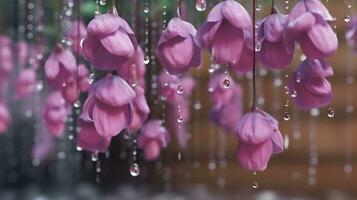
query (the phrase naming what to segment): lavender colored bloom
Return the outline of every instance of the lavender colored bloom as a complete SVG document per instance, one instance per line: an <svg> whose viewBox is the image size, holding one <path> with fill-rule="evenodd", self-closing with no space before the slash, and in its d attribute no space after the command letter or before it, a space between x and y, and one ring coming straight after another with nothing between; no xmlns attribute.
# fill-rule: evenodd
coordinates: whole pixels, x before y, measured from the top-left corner
<svg viewBox="0 0 357 200"><path fill-rule="evenodd" d="M81 52L80 45L81 40L86 36L87 32L86 27L83 21L81 20L76 20L72 22L66 34L68 38L71 43L71 46L74 52L78 54L79 53Z"/></svg>
<svg viewBox="0 0 357 200"><path fill-rule="evenodd" d="M77 146L83 149L84 150L89 151L94 153L97 152L105 152L108 148L110 144L111 140L111 137L103 137L99 135L94 126L94 123L90 121L79 120L80 132L79 130L77 141Z"/></svg>
<svg viewBox="0 0 357 200"><path fill-rule="evenodd" d="M236 130L236 134L239 140L239 145L237 151L237 157L242 167L248 170L257 171L263 171L266 169L268 162L273 154L281 153L283 150L283 139L278 127L278 122L272 116L265 112L258 109L256 109L242 116L237 125Z"/></svg>
<svg viewBox="0 0 357 200"><path fill-rule="evenodd" d="M189 70L191 66L192 67L199 67L201 64L201 51L195 41L196 30L193 25L179 18L172 18L167 27L163 32L158 43L156 53L162 64L169 73L174 74L182 74Z"/></svg>
<svg viewBox="0 0 357 200"><path fill-rule="evenodd" d="M34 145L32 152L32 158L37 161L42 162L46 160L55 152L56 146L55 142L55 138L53 135L43 132L41 132L40 135L39 142Z"/></svg>
<svg viewBox="0 0 357 200"><path fill-rule="evenodd" d="M131 132L137 131L142 127L144 123L147 119L150 112L150 109L148 105L145 97L145 93L144 89L139 87L140 86L136 86L134 89L136 96L133 100L131 104L132 112L132 120L129 127L128 126L128 131Z"/></svg>
<svg viewBox="0 0 357 200"><path fill-rule="evenodd" d="M37 75L35 70L31 68L26 68L28 69L22 69L20 72L18 78L17 76L16 86L15 91L16 89L16 98L22 98L27 97L35 90L37 82Z"/></svg>
<svg viewBox="0 0 357 200"><path fill-rule="evenodd" d="M325 61L316 59L314 60L309 60L307 59L299 65L297 69L290 78L289 83L289 87L290 93L293 97L293 100L297 106L301 108L306 109L316 108L328 105L332 100L333 96L330 82L326 78L333 75L333 71L331 67Z"/></svg>
<svg viewBox="0 0 357 200"><path fill-rule="evenodd" d="M355 50L356 52L357 48L357 16L353 16L348 25L347 31L345 36L349 46L353 47Z"/></svg>
<svg viewBox="0 0 357 200"><path fill-rule="evenodd" d="M0 52L0 81L6 79L4 78L8 78L8 74L10 73L14 66L13 57L12 41L10 37L4 35L0 35L0 47L1 45Z"/></svg>
<svg viewBox="0 0 357 200"><path fill-rule="evenodd" d="M8 128L9 127L12 120L11 121L11 116L7 106L4 102L0 102L0 134L1 134L5 133Z"/></svg>

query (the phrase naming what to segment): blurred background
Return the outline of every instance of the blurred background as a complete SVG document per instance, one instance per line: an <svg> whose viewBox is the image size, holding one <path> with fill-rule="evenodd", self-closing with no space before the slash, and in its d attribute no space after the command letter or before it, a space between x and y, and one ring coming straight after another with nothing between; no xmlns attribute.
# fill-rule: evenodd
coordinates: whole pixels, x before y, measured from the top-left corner
<svg viewBox="0 0 357 200"><path fill-rule="evenodd" d="M93 162L90 154L76 149L74 126L70 119L65 134L56 140L55 150L47 160L40 163L32 159L32 150L38 139L40 124L34 110L41 104L46 93L46 82L31 100L26 99L14 100L11 85L5 92L6 100L12 116L12 122L8 131L0 136L0 199L8 200L17 199L86 199L255 199L264 200L287 199L357 199L356 146L357 123L355 110L356 102L356 84L354 80L356 73L356 55L352 48L346 44L345 35L347 26L357 7L356 0L321 0L336 19L331 25L339 38L339 51L328 59L336 74L330 79L333 87L334 97L332 104L325 108L306 111L297 109L285 93L288 78L302 59L302 52L298 49L293 63L288 71L270 71L259 65L257 73L258 101L262 108L273 115L280 123L280 129L283 134L286 149L284 153L273 156L266 171L254 175L241 168L236 158L237 141L234 134L224 132L209 119L210 105L207 86L209 78L210 58L207 52L204 53L204 65L198 70L189 71L197 82L191 97L190 106L191 116L187 128L189 138L187 148L181 149L175 140L171 140L167 149L162 150L159 161L149 163L143 159L141 151L137 151L140 171L138 176L132 176L130 169L133 163L133 138L128 138L121 134L113 139L109 151L99 155L99 161ZM0 2L0 33L11 37L14 42L26 41L31 44L41 43L45 45L40 58L40 69L55 44L57 17L61 13L61 24L64 31L68 26L67 22L80 18L87 24L94 16L95 12L106 12L111 1L81 0L79 14L77 1L65 0L58 5L58 1L32 0L15 0ZM147 96L152 112L149 118L164 118L169 114L155 91L155 81L162 68L154 54L154 50L162 29L176 13L177 2L173 0L117 0L118 13L130 24L137 34L141 46L150 60L147 66ZM186 18L198 29L211 9L220 0L207 0L206 9L198 8L195 0L184 0ZM235 80L244 90L244 112L248 111L251 99L251 75L239 76L231 73ZM271 7L271 0L257 0L258 7L254 8L260 20L269 14ZM293 0L275 0L276 5L281 13L288 13L297 1ZM238 0L248 11L252 14L252 1ZM39 76L43 78L43 69L39 71ZM17 77L15 69L11 77ZM82 103L86 96L82 95Z"/></svg>

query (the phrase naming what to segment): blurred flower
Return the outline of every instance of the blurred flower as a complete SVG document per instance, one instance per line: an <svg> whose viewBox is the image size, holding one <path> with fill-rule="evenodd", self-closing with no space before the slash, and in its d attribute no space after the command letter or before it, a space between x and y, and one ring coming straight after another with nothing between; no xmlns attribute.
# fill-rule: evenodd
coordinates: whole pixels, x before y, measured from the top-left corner
<svg viewBox="0 0 357 200"><path fill-rule="evenodd" d="M236 132L237 136L239 140L239 145L237 151L237 157L240 163L245 169L255 171L264 171L270 158L274 154L281 153L283 150L283 139L281 134L279 130L278 123L272 116L265 112L258 109L255 109L250 112L242 116L237 125Z"/></svg>
<svg viewBox="0 0 357 200"><path fill-rule="evenodd" d="M89 121L79 120L80 131L79 132L77 138L77 146L83 149L84 150L89 151L94 153L97 152L105 152L108 148L110 144L111 140L111 137L103 137L99 135L94 126L94 123Z"/></svg>
<svg viewBox="0 0 357 200"><path fill-rule="evenodd" d="M41 162L48 159L54 152L55 150L56 145L55 143L55 139L53 135L42 132L40 135L39 142L34 145L32 152L32 158L37 161Z"/></svg>
<svg viewBox="0 0 357 200"><path fill-rule="evenodd" d="M2 134L6 132L9 127L9 126L11 122L11 118L10 113L7 106L4 102L0 102L0 134Z"/></svg>
<svg viewBox="0 0 357 200"><path fill-rule="evenodd" d="M145 159L150 161L155 160L159 157L161 149L166 147L169 140L169 135L167 130L161 125L159 120L151 120L147 122L146 122L141 130L141 131L138 138L138 147L144 151L144 155Z"/></svg>
<svg viewBox="0 0 357 200"><path fill-rule="evenodd" d="M22 66L26 64L28 61L29 56L29 52L30 48L28 43L25 41L20 41L16 44L16 48L17 60L18 64Z"/></svg>
<svg viewBox="0 0 357 200"><path fill-rule="evenodd" d="M93 65L95 69L100 70L107 71L111 72L120 68L122 64L126 63L134 54L137 47L137 44L134 33L131 29L127 22L116 14L116 12L111 12L115 14L108 13L96 17L88 24L87 31L88 31L87 35L83 41L82 45L82 49L84 57Z"/></svg>
<svg viewBox="0 0 357 200"><path fill-rule="evenodd" d="M37 75L34 69L32 68L26 68L21 70L18 77L17 76L16 85L16 98L22 98L27 97L35 90L37 82Z"/></svg>
<svg viewBox="0 0 357 200"><path fill-rule="evenodd" d="M287 16L282 14L277 13L269 16L263 20L260 26L259 33L259 39L261 42L261 49L258 53L261 62L265 66L271 69L283 69L289 66L293 60L295 44L293 40L289 38L286 32Z"/></svg>
<svg viewBox="0 0 357 200"><path fill-rule="evenodd" d="M297 69L290 78L289 83L289 91L296 105L301 108L306 109L316 108L328 105L331 101L333 97L331 86L329 82L326 78L333 75L333 71L331 67L325 61L316 59L314 60L309 60L307 59L299 65Z"/></svg>
<svg viewBox="0 0 357 200"><path fill-rule="evenodd" d="M78 54L79 53L81 52L80 45L81 40L86 36L87 32L86 27L83 21L81 20L74 20L71 24L67 31L67 36L71 42L71 46L74 52Z"/></svg>
<svg viewBox="0 0 357 200"><path fill-rule="evenodd" d="M163 32L158 43L156 53L162 64L165 68L170 74L182 74L188 71L192 67L199 67L201 64L201 51L195 41L196 30L192 24L181 19L176 17L176 18L171 19L167 27Z"/></svg>
<svg viewBox="0 0 357 200"><path fill-rule="evenodd" d="M0 47L1 45L0 52L0 80L2 80L9 77L8 76L9 72L13 69L14 65L13 57L12 42L11 38L5 35L0 35Z"/></svg>
<svg viewBox="0 0 357 200"><path fill-rule="evenodd" d="M206 20L201 27L197 34L197 38L198 42L202 48L208 48L215 62L219 64L237 64L241 58L244 45L245 37L245 31L250 32L252 29L252 22L248 12L244 8L242 5L235 1L231 0L226 0L216 5L210 12Z"/></svg>
<svg viewBox="0 0 357 200"><path fill-rule="evenodd" d="M81 116L81 119L85 121L93 121L95 127L99 135L103 137L111 137L115 136L120 133L123 129L128 128L132 120L132 112L130 104L134 99L136 95L134 90L128 85L126 81L118 76L116 76L109 74L103 78L97 81L90 90L89 95L84 105Z"/></svg>
<svg viewBox="0 0 357 200"><path fill-rule="evenodd" d="M356 50L357 50L357 16L353 16L348 25L347 31L345 36L348 43L348 44Z"/></svg>
<svg viewBox="0 0 357 200"><path fill-rule="evenodd" d="M329 56L333 54L337 51L338 45L338 40L336 35L330 26L327 21L331 21L334 20L328 11L324 6L319 0L300 0L295 6L289 15L289 22L288 26L289 34L295 37L300 44L301 48L303 52L309 59L322 58Z"/></svg>
<svg viewBox="0 0 357 200"><path fill-rule="evenodd" d="M129 132L133 132L137 131L141 128L148 117L149 113L150 113L150 109L146 101L144 89L138 86L137 86L133 88L135 89L134 90L136 94L136 95L131 104L132 114L132 120L128 129Z"/></svg>

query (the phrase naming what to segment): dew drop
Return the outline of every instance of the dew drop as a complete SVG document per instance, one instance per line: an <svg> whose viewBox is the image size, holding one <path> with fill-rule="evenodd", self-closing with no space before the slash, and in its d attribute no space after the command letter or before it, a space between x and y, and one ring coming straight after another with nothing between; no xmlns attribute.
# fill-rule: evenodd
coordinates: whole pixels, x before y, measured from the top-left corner
<svg viewBox="0 0 357 200"><path fill-rule="evenodd" d="M333 118L335 116L335 112L333 108L329 108L328 111L328 117Z"/></svg>
<svg viewBox="0 0 357 200"><path fill-rule="evenodd" d="M95 74L94 73L90 73L89 76L89 81L91 85L94 81L95 79Z"/></svg>
<svg viewBox="0 0 357 200"><path fill-rule="evenodd" d="M178 87L177 85L177 92L178 94L182 94L184 90L184 89L183 85L179 85Z"/></svg>
<svg viewBox="0 0 357 200"><path fill-rule="evenodd" d="M292 98L296 98L297 96L297 91L295 90L293 90L291 96Z"/></svg>
<svg viewBox="0 0 357 200"><path fill-rule="evenodd" d="M207 8L207 4L206 0L196 0L196 4L195 6L197 11L202 12L206 10Z"/></svg>
<svg viewBox="0 0 357 200"><path fill-rule="evenodd" d="M350 22L351 18L349 15L347 15L344 17L344 21L347 23Z"/></svg>
<svg viewBox="0 0 357 200"><path fill-rule="evenodd" d="M91 154L91 159L93 162L97 162L99 158L98 152L95 152Z"/></svg>
<svg viewBox="0 0 357 200"><path fill-rule="evenodd" d="M75 108L79 108L81 106L81 102L78 100L73 104Z"/></svg>
<svg viewBox="0 0 357 200"><path fill-rule="evenodd" d="M229 88L231 84L230 80L227 78L223 81L223 84L225 88Z"/></svg>
<svg viewBox="0 0 357 200"><path fill-rule="evenodd" d="M182 115L178 115L177 120L178 123L182 123L184 120L183 121L183 116Z"/></svg>
<svg viewBox="0 0 357 200"><path fill-rule="evenodd" d="M145 65L146 63L146 65L150 63L150 57L149 56L145 56L144 63Z"/></svg>
<svg viewBox="0 0 357 200"><path fill-rule="evenodd" d="M285 121L289 121L291 117L289 112L285 112L283 116L283 117Z"/></svg>
<svg viewBox="0 0 357 200"><path fill-rule="evenodd" d="M258 41L255 47L255 51L258 52L261 50L261 45Z"/></svg>
<svg viewBox="0 0 357 200"><path fill-rule="evenodd" d="M147 7L144 8L144 13L147 13L145 14L149 13L149 8Z"/></svg>
<svg viewBox="0 0 357 200"><path fill-rule="evenodd" d="M140 168L138 164L137 163L133 163L130 167L129 171L131 176L136 177L140 174Z"/></svg>
<svg viewBox="0 0 357 200"><path fill-rule="evenodd" d="M301 79L301 75L300 72L297 72L296 77L296 79L295 79L297 83L300 83L302 78Z"/></svg>
<svg viewBox="0 0 357 200"><path fill-rule="evenodd" d="M100 5L104 6L105 4L106 6L106 0L101 0L99 1Z"/></svg>
<svg viewBox="0 0 357 200"><path fill-rule="evenodd" d="M258 4L255 9L257 10L255 11L259 11L262 10L262 5Z"/></svg>
<svg viewBox="0 0 357 200"><path fill-rule="evenodd" d="M259 186L258 181L254 180L253 182L252 180L252 188L254 189L258 189Z"/></svg>
<svg viewBox="0 0 357 200"><path fill-rule="evenodd" d="M196 101L194 105L194 109L196 110L200 110L202 107L201 103L198 101Z"/></svg>
<svg viewBox="0 0 357 200"><path fill-rule="evenodd" d="M80 152L80 151L84 150L79 146L78 147L77 145L76 150Z"/></svg>

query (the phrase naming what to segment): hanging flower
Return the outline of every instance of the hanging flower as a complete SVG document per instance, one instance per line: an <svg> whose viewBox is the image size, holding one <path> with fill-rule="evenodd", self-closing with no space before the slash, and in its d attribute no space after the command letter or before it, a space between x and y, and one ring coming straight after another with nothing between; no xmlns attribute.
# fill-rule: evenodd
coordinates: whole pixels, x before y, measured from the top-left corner
<svg viewBox="0 0 357 200"><path fill-rule="evenodd" d="M145 159L150 161L155 160L159 157L161 149L166 147L169 140L169 135L167 130L161 125L159 120L151 120L146 123L145 124L141 130L141 131L138 138L138 147L144 151L144 155Z"/></svg>
<svg viewBox="0 0 357 200"><path fill-rule="evenodd" d="M338 45L338 40L336 35L330 26L327 21L332 21L334 20L328 11L319 0L300 0L293 9L289 15L289 23L288 28L291 35L294 36L299 43L303 52L309 59L322 58L329 56L333 54L337 51Z"/></svg>
<svg viewBox="0 0 357 200"><path fill-rule="evenodd" d="M74 58L73 54L69 51L71 50L64 49L60 44L55 47L55 48L45 63L45 74L48 81L54 88L58 89L65 86L69 81L71 78L76 77L77 68L75 56Z"/></svg>
<svg viewBox="0 0 357 200"><path fill-rule="evenodd" d="M89 23L87 29L88 33L83 41L82 45L82 49L84 57L93 65L95 69L99 70L108 71L110 72L118 69L121 65L125 63L133 56L135 51L137 47L137 44L134 33L126 21L120 17L113 10L113 12L101 15L96 17Z"/></svg>
<svg viewBox="0 0 357 200"><path fill-rule="evenodd" d="M65 99L59 91L55 91L50 94L47 98L43 109L43 119L48 132L57 137L62 135L65 129L65 124L66 118L69 113L68 107L65 103Z"/></svg>
<svg viewBox="0 0 357 200"><path fill-rule="evenodd" d="M239 143L237 151L237 157L240 163L245 169L255 171L263 171L266 169L268 162L273 154L281 153L283 150L283 139L281 134L279 130L278 123L272 116L267 113L259 109L255 109L250 112L242 116L237 125L236 130L236 134L239 140Z"/></svg>
<svg viewBox="0 0 357 200"><path fill-rule="evenodd" d="M6 79L4 78L8 78L8 74L10 73L14 66L13 57L12 45L12 41L9 37L4 35L0 35L0 47L1 45L0 52L0 81Z"/></svg>
<svg viewBox="0 0 357 200"><path fill-rule="evenodd" d="M192 24L181 19L176 17L176 18L171 19L167 27L163 32L159 40L157 47L156 53L162 64L169 73L174 74L182 74L188 71L192 67L199 67L201 64L201 52L198 46L195 41L196 30Z"/></svg>
<svg viewBox="0 0 357 200"><path fill-rule="evenodd" d="M226 0L216 5L210 12L206 20L199 30L197 34L197 39L200 46L209 50L215 62L219 64L229 64L233 65L238 63L241 57L243 50L245 38L245 31L252 31L252 22L248 12L244 8L241 4L233 0Z"/></svg>
<svg viewBox="0 0 357 200"><path fill-rule="evenodd" d="M260 26L259 32L259 36L261 41L261 49L258 53L259 58L263 65L271 69L283 69L289 66L293 60L295 44L293 40L288 37L286 30L287 20L287 16L282 14L277 13L269 16L263 20Z"/></svg>
<svg viewBox="0 0 357 200"><path fill-rule="evenodd" d="M77 146L87 151L94 152L92 153L100 152L104 153L108 148L112 139L109 137L104 137L100 136L96 130L96 129L93 122L89 121L80 120L79 122L80 130L78 134L77 141Z"/></svg>
<svg viewBox="0 0 357 200"><path fill-rule="evenodd" d="M53 136L53 135L42 132L40 135L39 142L35 144L35 145L32 151L32 156L33 160L35 160L41 162L48 159L54 152L55 150L56 145L55 143L55 139Z"/></svg>
<svg viewBox="0 0 357 200"><path fill-rule="evenodd" d="M91 84L90 81L89 76L89 72L87 68L84 64L79 64L78 67L78 76L77 74L78 82L78 86L81 92L87 92L89 89Z"/></svg>
<svg viewBox="0 0 357 200"><path fill-rule="evenodd" d="M112 137L118 135L123 129L128 128L132 120L132 112L130 104L135 98L135 91L128 85L126 81L118 76L116 76L109 74L103 78L99 80L94 84L84 105L82 114L81 118L86 121L93 121L95 127L99 135L103 137Z"/></svg>
<svg viewBox="0 0 357 200"><path fill-rule="evenodd" d="M28 69L22 69L20 72L18 78L17 76L16 86L15 91L16 89L16 98L22 98L27 97L35 90L37 82L37 75L34 69L30 68L26 68Z"/></svg>
<svg viewBox="0 0 357 200"><path fill-rule="evenodd" d="M8 108L4 102L0 102L0 134L2 134L6 132L9 127L11 122L11 118L10 113L8 109Z"/></svg>
<svg viewBox="0 0 357 200"><path fill-rule="evenodd" d="M81 52L80 45L81 40L86 36L87 32L86 27L83 21L81 20L76 20L72 22L67 32L67 36L70 42L71 42L71 46L74 52L77 53L77 54Z"/></svg>
<svg viewBox="0 0 357 200"><path fill-rule="evenodd" d="M333 71L331 67L325 61L316 59L314 60L309 60L307 59L299 65L297 69L290 78L289 83L289 90L292 97L296 105L301 108L306 109L316 108L325 106L329 104L332 100L333 96L330 82L325 78L333 76Z"/></svg>
<svg viewBox="0 0 357 200"><path fill-rule="evenodd" d="M233 70L236 74L240 76L252 71L253 67L253 61L252 59L254 51L253 43L252 38L252 33L248 31L244 31L244 42L243 47L240 58L238 62L236 61L234 62L230 65Z"/></svg>
<svg viewBox="0 0 357 200"><path fill-rule="evenodd" d="M148 105L146 100L145 95L144 89L138 86L134 87L134 88L136 95L131 104L132 112L132 120L128 129L129 132L133 132L137 131L142 127L144 123L147 119L150 112L150 109Z"/></svg>
<svg viewBox="0 0 357 200"><path fill-rule="evenodd" d="M17 60L18 64L22 66L26 64L28 62L29 52L29 48L30 48L28 43L25 41L20 41L16 44L16 48Z"/></svg>
<svg viewBox="0 0 357 200"><path fill-rule="evenodd" d="M348 44L356 50L357 48L357 16L353 16L348 25L347 31L345 36Z"/></svg>

